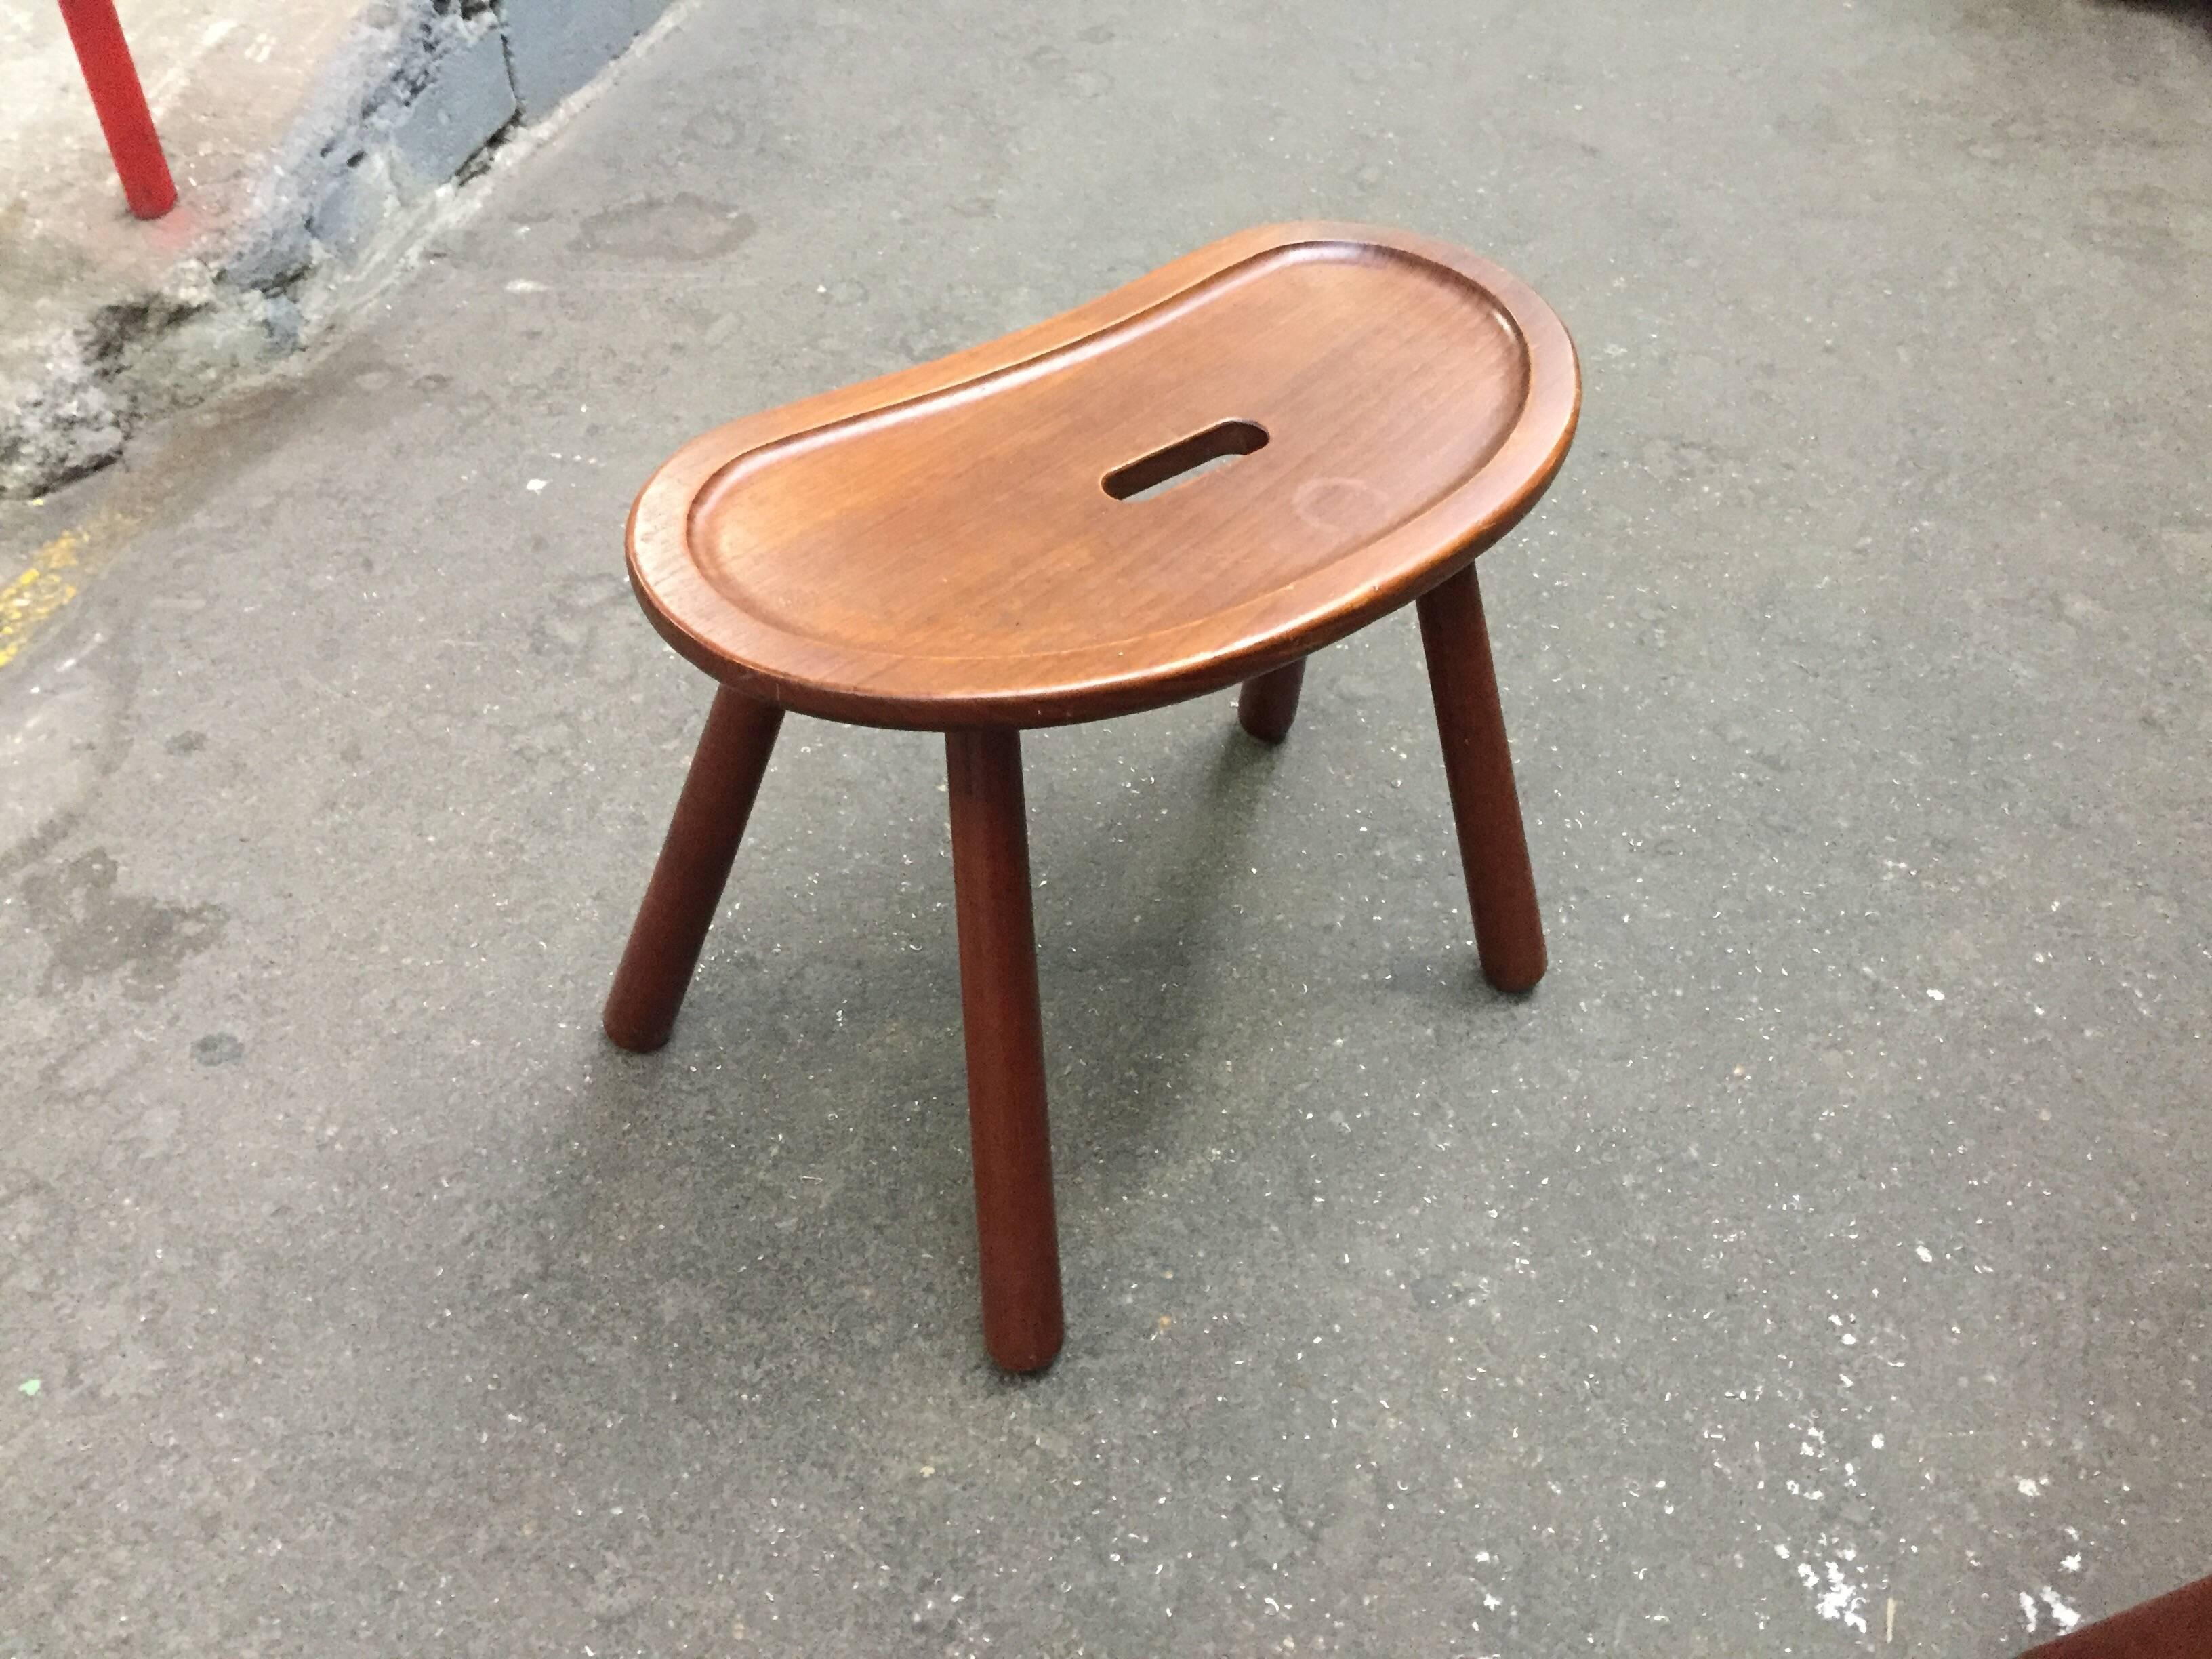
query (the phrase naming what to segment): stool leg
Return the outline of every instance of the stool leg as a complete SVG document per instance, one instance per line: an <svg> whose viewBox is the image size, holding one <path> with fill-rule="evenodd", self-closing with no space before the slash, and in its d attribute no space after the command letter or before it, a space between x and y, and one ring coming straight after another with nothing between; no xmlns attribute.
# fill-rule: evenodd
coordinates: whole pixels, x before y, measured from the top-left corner
<svg viewBox="0 0 2212 1659"><path fill-rule="evenodd" d="M985 1340L993 1361L1010 1372L1041 1370L1059 1352L1064 1329L1050 1159L1019 735L1012 729L951 731L946 736L951 823Z"/></svg>
<svg viewBox="0 0 2212 1659"><path fill-rule="evenodd" d="M1240 696L1237 716L1243 730L1256 739L1271 744L1280 744L1289 732L1297 713L1306 663L1304 658L1244 683Z"/></svg>
<svg viewBox="0 0 2212 1659"><path fill-rule="evenodd" d="M1546 971L1547 954L1476 574L1473 565L1419 598L1418 611L1481 966L1490 982L1502 991L1519 993L1532 988Z"/></svg>
<svg viewBox="0 0 2212 1659"><path fill-rule="evenodd" d="M716 695L604 1012L605 1036L624 1049L647 1053L666 1043L715 912L782 721L784 711L724 687Z"/></svg>

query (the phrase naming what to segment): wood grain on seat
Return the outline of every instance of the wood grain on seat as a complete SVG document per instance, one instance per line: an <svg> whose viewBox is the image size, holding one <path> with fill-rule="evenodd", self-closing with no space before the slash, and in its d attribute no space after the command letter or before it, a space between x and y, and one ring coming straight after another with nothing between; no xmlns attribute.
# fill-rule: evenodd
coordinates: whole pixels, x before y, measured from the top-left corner
<svg viewBox="0 0 2212 1659"><path fill-rule="evenodd" d="M629 569L649 615L678 650L731 686L774 705L850 721L911 727L1030 726L1085 720L1174 701L1285 665L1435 586L1510 528L1539 497L1565 455L1579 407L1578 368L1564 326L1533 291L1485 260L1423 237L1344 224L1271 227L1228 238L1060 317L957 356L736 422L688 444L649 480L630 515Z"/></svg>

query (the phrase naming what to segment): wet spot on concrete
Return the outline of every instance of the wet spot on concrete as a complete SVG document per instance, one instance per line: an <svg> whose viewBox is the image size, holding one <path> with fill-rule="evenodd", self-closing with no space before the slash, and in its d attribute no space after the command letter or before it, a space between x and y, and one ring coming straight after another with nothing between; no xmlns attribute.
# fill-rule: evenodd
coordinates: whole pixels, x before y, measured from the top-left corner
<svg viewBox="0 0 2212 1659"><path fill-rule="evenodd" d="M207 742L206 733L197 730L187 730L175 734L163 744L165 752L173 756L183 756L193 753L204 747Z"/></svg>
<svg viewBox="0 0 2212 1659"><path fill-rule="evenodd" d="M671 197L647 199L594 213L581 222L576 245L581 249L640 258L687 262L706 260L726 255L751 236L758 227L749 215L688 191Z"/></svg>
<svg viewBox="0 0 2212 1659"><path fill-rule="evenodd" d="M46 937L51 954L43 988L47 995L71 991L92 981L115 977L131 999L146 1001L167 993L185 961L214 946L221 936L229 914L217 905L180 905L117 890L118 870L114 859L103 849L93 849L57 868L40 870L26 877L23 886L24 908L33 927Z"/></svg>
<svg viewBox="0 0 2212 1659"><path fill-rule="evenodd" d="M210 1066L233 1063L241 1059L245 1051L240 1038L228 1032L216 1032L204 1035L192 1043L192 1056L200 1065Z"/></svg>

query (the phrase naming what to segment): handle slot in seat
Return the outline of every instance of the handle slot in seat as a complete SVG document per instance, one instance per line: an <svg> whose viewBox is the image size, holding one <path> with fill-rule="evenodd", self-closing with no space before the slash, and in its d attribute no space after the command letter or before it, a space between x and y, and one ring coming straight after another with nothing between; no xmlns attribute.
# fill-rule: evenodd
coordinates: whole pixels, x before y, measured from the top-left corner
<svg viewBox="0 0 2212 1659"><path fill-rule="evenodd" d="M1245 419L1225 420L1127 464L1106 475L1101 483L1106 494L1117 501L1132 501L1149 496L1196 472L1256 452L1268 443L1268 433L1258 424Z"/></svg>

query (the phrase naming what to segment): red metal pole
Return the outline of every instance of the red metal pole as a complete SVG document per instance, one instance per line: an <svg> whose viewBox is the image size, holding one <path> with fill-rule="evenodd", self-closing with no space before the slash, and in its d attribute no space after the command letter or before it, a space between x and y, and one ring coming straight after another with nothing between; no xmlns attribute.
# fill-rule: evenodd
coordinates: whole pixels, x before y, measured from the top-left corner
<svg viewBox="0 0 2212 1659"><path fill-rule="evenodd" d="M142 219L159 218L173 206L177 194L112 0L59 0L60 7L131 212Z"/></svg>

